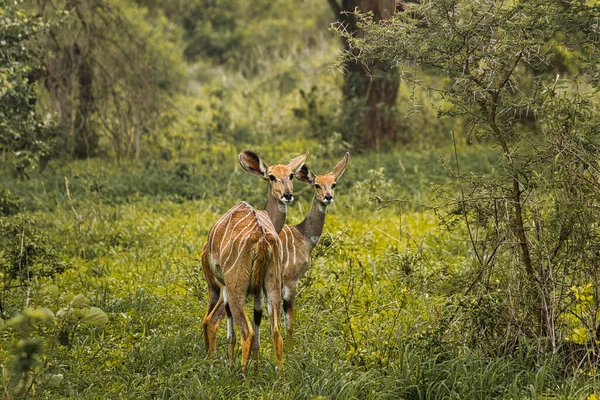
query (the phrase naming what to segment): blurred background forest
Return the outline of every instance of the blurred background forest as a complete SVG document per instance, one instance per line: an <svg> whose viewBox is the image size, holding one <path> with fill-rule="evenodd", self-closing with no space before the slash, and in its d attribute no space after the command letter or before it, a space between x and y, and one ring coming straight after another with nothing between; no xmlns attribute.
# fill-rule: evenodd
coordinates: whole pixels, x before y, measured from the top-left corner
<svg viewBox="0 0 600 400"><path fill-rule="evenodd" d="M600 87L600 4L596 1L524 1L209 0L0 1L0 386L3 398L421 398L596 398L600 391L597 379L600 356L600 119L597 91ZM307 165L317 173L327 173L347 150L352 153L310 270L299 289L295 347L285 349L286 380L279 381L268 340L263 344L260 371L245 378L227 367L224 326L219 332L218 358L207 361L199 332L207 298L198 257L210 226L230 207L243 199L260 208L265 186L239 169L237 153L254 148L269 163L285 162L309 149ZM287 217L293 224L305 217L313 190L297 181L297 200Z"/></svg>
<svg viewBox="0 0 600 400"><path fill-rule="evenodd" d="M378 149L395 142L429 146L448 141L448 124L444 127L429 105L432 94L416 92L414 88L400 87L397 75L368 77L369 70L357 62L349 62L341 69L333 65L341 53L343 40L330 29L334 21L352 19L343 10L353 11L356 4L351 2L336 10L327 1L292 4L181 1L124 3L98 2L49 2L7 4L3 8L3 61L6 65L2 78L5 91L2 100L3 123L2 156L5 163L12 162L18 171L44 167L49 160L83 159L97 156L115 160L166 159L186 154L185 149L210 142L261 144L267 141L294 138L314 138L340 142L340 148L361 145ZM389 15L395 11L395 4L388 2L382 14Z"/></svg>

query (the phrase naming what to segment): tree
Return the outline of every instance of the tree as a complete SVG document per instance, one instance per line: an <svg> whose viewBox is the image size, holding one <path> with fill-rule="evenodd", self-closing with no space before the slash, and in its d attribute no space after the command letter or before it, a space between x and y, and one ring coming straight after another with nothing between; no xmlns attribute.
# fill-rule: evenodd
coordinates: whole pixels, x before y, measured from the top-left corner
<svg viewBox="0 0 600 400"><path fill-rule="evenodd" d="M362 13L357 14L357 26L365 32L361 37L339 30L349 48L347 58L369 64L377 60L401 65L416 85L418 71L427 71L444 77L442 85L426 88L440 93L451 106L439 107L439 115L467 120L465 135L476 135L486 143L499 147L503 157L498 166L500 176L473 176L470 180L460 174L458 155L455 172L461 188L448 218L460 218L467 230L473 250L475 270L468 273L471 280L465 293L478 291L487 295L494 290L494 279L500 280L509 296L503 299L506 313L496 317L505 321L492 329L505 329L496 336L512 345L517 345L521 334L548 337L554 350L570 330L568 314L576 312L567 288L598 284L600 277L600 254L597 248L598 232L594 224L600 217L597 205L600 176L597 160L600 153L600 111L585 90L599 89L600 32L596 29L600 6L589 1L559 2L547 0L486 1L434 0L410 8L412 13L400 13L385 25ZM598 339L596 310L585 317L578 314L591 341ZM570 76L557 60L568 57L572 72Z"/></svg>
<svg viewBox="0 0 600 400"><path fill-rule="evenodd" d="M62 24L54 26L48 32L44 46L45 86L51 101L45 106L57 114L62 133L63 146L74 158L87 158L107 150L100 147L100 143L103 138L110 143L117 157L139 157L142 138L156 131L162 115L173 105L170 99L178 90L182 82L183 70L181 55L177 42L179 37L161 16L149 16L148 11L126 1L65 2L60 0L38 0L36 8L41 15L51 15L63 9L68 12Z"/></svg>
<svg viewBox="0 0 600 400"><path fill-rule="evenodd" d="M379 149L383 141L396 142L396 125L395 121L396 103L399 84L399 79L391 63L381 60L370 60L364 63L352 58L347 58L343 66L345 78L342 91L344 98L341 122L341 127L343 138L352 143L365 145ZM352 51L350 37L360 37L362 32L357 25L356 17L353 10L357 9L364 13L371 13L374 22L384 21L393 16L396 10L395 0L343 0L341 4L334 0L328 0L330 6L339 22L339 27L347 32L347 36L342 36L342 41L346 51Z"/></svg>
<svg viewBox="0 0 600 400"><path fill-rule="evenodd" d="M32 16L22 9L18 3L12 2L0 1L0 148L3 164L10 153L15 163L15 167L21 176L25 176L25 170L50 151L50 144L45 138L45 131L42 123L42 119L36 110L37 96L35 82L43 72L40 63L40 51L34 44L42 36L49 26L46 21Z"/></svg>

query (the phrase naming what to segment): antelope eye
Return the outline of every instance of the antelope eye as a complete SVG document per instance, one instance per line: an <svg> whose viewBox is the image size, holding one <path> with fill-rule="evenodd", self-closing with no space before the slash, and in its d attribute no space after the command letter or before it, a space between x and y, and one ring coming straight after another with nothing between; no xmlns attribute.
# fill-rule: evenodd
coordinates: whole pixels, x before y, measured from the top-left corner
<svg viewBox="0 0 600 400"><path fill-rule="evenodd" d="M273 175L271 174L270 173L269 178L271 181L275 181L276 179L277 178Z"/></svg>
<svg viewBox="0 0 600 400"><path fill-rule="evenodd" d="M337 186L336 185L334 182L331 186L332 190L333 189Z"/></svg>
<svg viewBox="0 0 600 400"><path fill-rule="evenodd" d="M289 179L292 180L294 176L294 174L290 174Z"/></svg>
<svg viewBox="0 0 600 400"><path fill-rule="evenodd" d="M321 189L321 186L317 184L314 185L315 189Z"/></svg>

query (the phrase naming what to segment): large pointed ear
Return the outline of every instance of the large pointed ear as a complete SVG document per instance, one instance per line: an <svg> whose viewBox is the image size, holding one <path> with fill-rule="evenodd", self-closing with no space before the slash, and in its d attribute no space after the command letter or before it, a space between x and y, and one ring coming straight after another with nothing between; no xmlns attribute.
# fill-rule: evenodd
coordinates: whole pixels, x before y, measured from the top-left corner
<svg viewBox="0 0 600 400"><path fill-rule="evenodd" d="M296 175L300 170L304 164L305 161L309 154L308 150L306 153L291 160L288 165Z"/></svg>
<svg viewBox="0 0 600 400"><path fill-rule="evenodd" d="M246 171L261 177L264 179L268 179L267 174L268 166L254 151L247 150L239 154L238 158L241 165Z"/></svg>
<svg viewBox="0 0 600 400"><path fill-rule="evenodd" d="M315 176L306 165L303 165L300 169L295 175L297 179L301 181L309 184L312 185L314 184Z"/></svg>
<svg viewBox="0 0 600 400"><path fill-rule="evenodd" d="M349 158L349 154L347 151L346 153L342 160L338 162L338 163L334 168L331 173L335 178L336 181L341 177L344 172L346 168L347 162Z"/></svg>

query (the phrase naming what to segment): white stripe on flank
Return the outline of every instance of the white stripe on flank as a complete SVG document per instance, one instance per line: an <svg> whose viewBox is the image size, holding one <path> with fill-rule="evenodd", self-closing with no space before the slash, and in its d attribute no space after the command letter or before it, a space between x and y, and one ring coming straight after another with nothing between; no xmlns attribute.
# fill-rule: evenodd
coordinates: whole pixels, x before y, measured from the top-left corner
<svg viewBox="0 0 600 400"><path fill-rule="evenodd" d="M258 238L267 240L268 249L265 250L274 257L278 257L274 252L278 252L279 259L273 261L273 268L279 269L283 258L284 249L271 220L266 212L256 210L243 201L229 210L217 221L210 231L207 242L210 259L213 264L219 264L223 276L229 275L234 280L253 272L247 270L251 259L238 266L241 256L245 258L251 257L252 249L256 244ZM289 231L283 231L286 238L286 248L291 244L287 236ZM227 302L227 294L224 290L225 301ZM294 241L293 234L290 230L291 236ZM272 273L279 274L279 270ZM296 257L294 248L294 258Z"/></svg>
<svg viewBox="0 0 600 400"><path fill-rule="evenodd" d="M257 221L260 227L263 234L267 234L267 231L274 232L274 228L270 219L268 215L264 215L260 212L256 212L255 214L257 218Z"/></svg>
<svg viewBox="0 0 600 400"><path fill-rule="evenodd" d="M252 220L248 225L243 228L233 239L230 238L228 243L225 246L225 248L221 248L221 253L224 253L224 251L229 245L230 250L229 254L227 258L229 258L234 247L233 244L236 239L244 232L247 228L252 226ZM236 230L237 226L248 217L252 215L252 213L248 213L240 219L238 221L234 226L231 231L232 235Z"/></svg>
<svg viewBox="0 0 600 400"><path fill-rule="evenodd" d="M209 256L212 261L216 260L215 259L216 252L214 246L215 239L218 237L217 231L218 232L220 225L224 223L227 218L227 214L222 217L222 218L218 220L216 224L214 225L209 234L209 241L208 246Z"/></svg>
<svg viewBox="0 0 600 400"><path fill-rule="evenodd" d="M217 236L217 233L221 225L229 218L230 218L234 211L236 207L233 207L233 208L229 210L220 218L217 221L213 226L209 234L209 248L211 252L214 250L213 247L214 241Z"/></svg>
<svg viewBox="0 0 600 400"><path fill-rule="evenodd" d="M295 265L297 261L296 254L296 250L294 234L291 230L290 232L292 239L293 257L293 264Z"/></svg>
<svg viewBox="0 0 600 400"><path fill-rule="evenodd" d="M288 232L289 228L288 226L284 226L283 232L285 237L285 246L281 246L283 247L283 252L285 256L285 262L281 263L284 265L288 265L289 261L290 261L289 254L289 247Z"/></svg>
<svg viewBox="0 0 600 400"><path fill-rule="evenodd" d="M253 224L249 224L240 231L228 244L230 248L229 254L225 260L222 264L224 266L229 265L228 262L232 254L235 247L234 243L237 243L239 238L239 245L237 249L238 251L238 257L241 251L244 247L246 242L256 226ZM241 236L241 240L240 237Z"/></svg>
<svg viewBox="0 0 600 400"><path fill-rule="evenodd" d="M240 249L244 248L248 239L248 238L251 234L251 232L249 232L247 236L244 238L242 243L240 244L239 249ZM238 251L238 252L237 256L232 265L234 266L237 265L238 260L240 256L242 253L242 251ZM232 270L231 268L230 270Z"/></svg>
<svg viewBox="0 0 600 400"><path fill-rule="evenodd" d="M245 215L241 218L238 221L234 226L232 229L232 231L235 231L236 227L244 220L248 217L252 215L253 213L249 211L248 211L246 215Z"/></svg>
<svg viewBox="0 0 600 400"><path fill-rule="evenodd" d="M233 218L233 212L230 218L227 225L222 235L221 241L219 245L219 249L222 249L223 247L223 243L227 234L228 230L229 232L229 227Z"/></svg>
<svg viewBox="0 0 600 400"><path fill-rule="evenodd" d="M223 244L228 230L234 214L237 213L242 213L245 209L250 216L252 208L247 203L241 202L227 211L221 218L219 218L209 232L209 236L207 241L210 260L214 263L217 263L220 259L222 254ZM221 238L219 247L216 246L216 242ZM227 224L224 231L222 229L225 223Z"/></svg>

